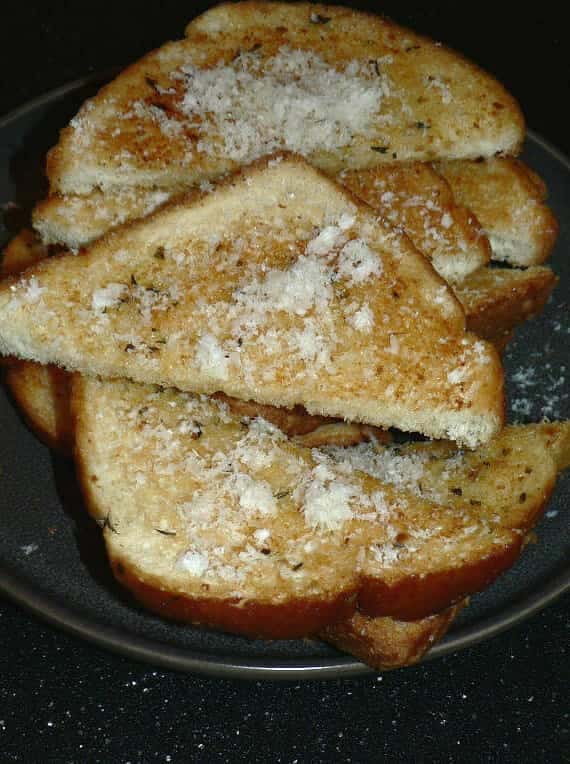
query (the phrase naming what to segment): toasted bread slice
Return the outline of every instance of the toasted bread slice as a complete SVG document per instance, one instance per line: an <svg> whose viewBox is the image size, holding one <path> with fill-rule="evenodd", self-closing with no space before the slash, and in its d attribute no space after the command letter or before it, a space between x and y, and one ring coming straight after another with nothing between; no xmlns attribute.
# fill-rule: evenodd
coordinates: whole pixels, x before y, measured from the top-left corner
<svg viewBox="0 0 570 764"><path fill-rule="evenodd" d="M366 475L320 450L301 448L264 420L237 418L222 401L122 382L105 382L79 377L73 387L73 408L76 421L76 458L88 509L103 527L114 574L144 603L170 617L199 622L242 633L269 636L304 636L348 615L357 600L362 613L415 620L445 608L488 583L513 562L520 551L529 522L522 512L517 485L515 522L510 522L508 501L486 514L455 496L448 508ZM543 506L553 485L533 489ZM539 511L531 502L524 505L534 519Z"/></svg>
<svg viewBox="0 0 570 764"><path fill-rule="evenodd" d="M110 230L123 224L146 216L169 200L174 194L168 191L158 191L142 188L125 188L114 192L102 193L98 189L84 196L76 195L51 195L37 204L32 213L32 222L42 241L48 244L60 244L70 249L77 250L104 235ZM190 194L192 189L187 189L185 193Z"/></svg>
<svg viewBox="0 0 570 764"><path fill-rule="evenodd" d="M456 204L449 185L428 163L407 163L389 164L366 170L340 172L338 176L339 181L376 210L391 224L402 229L420 251L430 259L437 272L450 283L455 284L461 282L470 274L488 263L490 256L490 245L477 220L469 210Z"/></svg>
<svg viewBox="0 0 570 764"><path fill-rule="evenodd" d="M570 443L570 422L507 426L489 443L473 451L460 451L451 443L430 441L402 444L367 443L351 448L330 448L325 452L339 465L348 465L417 496L439 502L443 505L461 507L467 505L478 508L481 516L510 528L526 531L536 522L553 487L558 473L567 468Z"/></svg>
<svg viewBox="0 0 570 764"><path fill-rule="evenodd" d="M454 288L465 310L468 328L502 350L517 325L540 312L557 280L551 270L543 266L536 266L524 270L485 268L469 277L463 284ZM6 375L6 382L29 423L39 436L53 447L65 450L69 447L71 427L69 415L61 400L67 387L61 383L63 372L58 369L51 373L52 366L39 366L31 362L16 362L12 361L10 370ZM257 415L261 415L290 435L295 435L300 443L308 447L331 445L354 445L372 436L383 441L385 434L376 428L356 423L334 423L322 417L308 415L304 409L277 409L272 407L260 408L259 404L249 404L256 406ZM32 254L24 251L27 246L34 248L33 262L48 251L31 232L24 231L6 248L4 264L10 272L18 272L18 263L25 268L32 260ZM245 402L227 399L235 412L252 416L252 409Z"/></svg>
<svg viewBox="0 0 570 764"><path fill-rule="evenodd" d="M497 337L509 333L525 321L539 314L543 309L559 279L550 268L543 266L533 266L526 269L496 268L483 268L472 274L462 283L455 286L455 293L465 309L468 328L480 336L494 342Z"/></svg>
<svg viewBox="0 0 570 764"><path fill-rule="evenodd" d="M376 444L362 444L350 449L328 448L325 453L341 468L359 470L400 489L460 511L467 506L477 511L480 522L486 521L526 534L542 515L555 483L557 474L568 466L570 450L570 422L535 425L506 427L492 442L472 452L460 452L451 444L429 442L395 446ZM426 614L422 607L422 595L415 591L416 581L411 577L397 586L387 587L385 573L384 580L367 581L359 596L359 606L369 614L408 618L412 611L418 619ZM389 565L394 558L401 564L398 541L383 550L383 563ZM433 574L436 584L445 587L438 574L425 573L421 582L422 589ZM441 607L447 601L442 588Z"/></svg>
<svg viewBox="0 0 570 764"><path fill-rule="evenodd" d="M497 81L457 54L377 16L341 8L308 4L243 2L219 6L189 24L186 40L168 43L132 65L83 106L48 156L47 171L52 192L85 194L96 188L135 186L173 190L216 177L275 150L292 150L305 156L315 165L334 174L342 169L370 167L388 159L419 160L485 156L517 153L524 136L523 118L515 101ZM326 25L314 21L326 17Z"/></svg>
<svg viewBox="0 0 570 764"><path fill-rule="evenodd" d="M521 267L539 264L546 260L553 248L558 232L558 224L553 214L544 202L546 188L542 180L520 161L510 158L497 158L479 162L441 162L436 165L436 169L449 183L457 203L467 206L476 216L490 239L493 259Z"/></svg>
<svg viewBox="0 0 570 764"><path fill-rule="evenodd" d="M357 657L371 667L380 670L393 669L415 664L444 636L458 613L467 604L466 600L440 613L415 621L400 621L387 617L370 618L357 611L344 621L328 626L319 634L320 638Z"/></svg>
<svg viewBox="0 0 570 764"><path fill-rule="evenodd" d="M70 413L69 402L69 374L62 369L52 365L46 366L32 362L13 359L6 367L4 380L21 412L34 433L50 447L67 454L71 453L73 434L73 424Z"/></svg>
<svg viewBox="0 0 570 764"><path fill-rule="evenodd" d="M453 293L403 235L385 228L366 205L360 205L346 191L298 158L279 157L258 163L199 200L172 205L95 243L81 256L66 255L40 263L15 281L0 286L0 347L2 352L87 373L111 377L120 376L205 393L220 391L237 398L286 407L301 404L311 413L447 437L472 447L491 438L503 422L502 368L492 347L464 331L465 317Z"/></svg>

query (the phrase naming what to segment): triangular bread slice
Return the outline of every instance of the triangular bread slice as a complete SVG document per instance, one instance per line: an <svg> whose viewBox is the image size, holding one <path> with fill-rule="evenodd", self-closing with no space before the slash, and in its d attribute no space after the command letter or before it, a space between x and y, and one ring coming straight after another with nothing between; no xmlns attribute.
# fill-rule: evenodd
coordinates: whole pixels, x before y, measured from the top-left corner
<svg viewBox="0 0 570 764"><path fill-rule="evenodd" d="M220 391L237 398L286 407L301 404L310 412L449 438L470 446L486 441L501 428L503 417L503 374L497 354L486 343L465 332L465 314L449 288L404 236L384 227L368 207L300 159L280 156L259 163L197 201L177 203L98 241L80 256L64 255L40 263L15 281L0 286L0 351L90 374L131 379L205 393Z"/></svg>
<svg viewBox="0 0 570 764"><path fill-rule="evenodd" d="M89 510L102 527L114 574L145 604L163 615L257 636L305 636L347 616L357 605L365 614L417 621L485 586L516 559L528 530L546 504L558 471L548 445L557 438L568 440L568 432L552 424L552 432L512 427L493 445L471 455L451 449L435 457L442 482L440 503L416 495L404 461L415 465L415 474L429 459L411 452L407 458L379 450L377 459L404 464L399 487L366 475L334 451L302 448L265 420L236 417L222 401L125 382L75 378L73 391L78 471ZM464 461L482 473L482 487L478 489Z"/></svg>
<svg viewBox="0 0 570 764"><path fill-rule="evenodd" d="M502 350L516 327L541 311L557 281L555 274L547 267L535 266L524 270L514 269L482 268L453 289L466 312L467 327L481 337L489 340L498 348ZM44 366L31 362L6 359L5 381L31 428L51 446L65 451L70 448L72 427L68 407L62 402L66 393L65 372L53 366ZM382 440L379 429L356 423L332 423L322 417L310 416L302 409L277 409L232 399L232 408L241 407L243 413L251 416L254 404L258 414L280 427L286 434L301 436L304 446L315 447L329 444L352 445L370 437L372 429L375 438ZM41 244L31 231L24 231L10 242L4 253L2 273L16 273L47 255L47 247Z"/></svg>
<svg viewBox="0 0 570 764"><path fill-rule="evenodd" d="M553 249L558 233L558 224L553 214L544 202L546 195L546 185L536 174L520 161L510 158L495 158L480 162L437 162L436 169L448 181L457 203L465 205L474 213L490 240L493 259L521 267L539 264L545 261Z"/></svg>
<svg viewBox="0 0 570 764"><path fill-rule="evenodd" d="M296 151L327 172L373 166L385 160L429 160L517 153L524 136L524 123L517 104L498 82L456 53L379 17L341 8L301 3L243 3L224 4L196 19L187 29L187 39L164 45L128 68L82 107L48 157L47 172L52 192L85 194L95 188L139 186L161 189L177 189L219 176L278 149Z"/></svg>
<svg viewBox="0 0 570 764"><path fill-rule="evenodd" d="M427 163L414 162L410 163L403 162L384 165L366 170L343 171L337 177L340 182L369 204L393 226L401 228L424 255L430 259L437 272L449 283L456 284L461 282L472 273L487 264L490 258L491 249L487 238L473 213L467 208L456 204L448 183Z"/></svg>

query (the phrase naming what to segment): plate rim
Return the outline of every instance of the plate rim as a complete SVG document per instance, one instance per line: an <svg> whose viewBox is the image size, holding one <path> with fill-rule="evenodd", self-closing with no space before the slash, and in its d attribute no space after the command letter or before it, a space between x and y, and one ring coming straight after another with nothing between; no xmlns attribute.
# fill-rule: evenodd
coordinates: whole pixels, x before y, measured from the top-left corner
<svg viewBox="0 0 570 764"><path fill-rule="evenodd" d="M0 592L30 613L88 643L143 663L205 676L220 678L259 680L339 679L373 675L380 672L345 654L330 657L312 658L293 657L288 661L284 658L236 658L218 656L210 658L201 653L128 632L116 626L98 623L92 618L73 610L8 569L7 565L0 560ZM538 585L520 601L472 625L468 624L446 635L421 661L426 662L462 650L498 635L527 619L570 590L570 564L543 583ZM0 118L0 132L19 119L51 102L62 99L76 91L97 82L102 84L121 69L114 67L104 72L98 72L75 79L29 100ZM570 173L570 158L550 142L527 127L526 139L539 146Z"/></svg>

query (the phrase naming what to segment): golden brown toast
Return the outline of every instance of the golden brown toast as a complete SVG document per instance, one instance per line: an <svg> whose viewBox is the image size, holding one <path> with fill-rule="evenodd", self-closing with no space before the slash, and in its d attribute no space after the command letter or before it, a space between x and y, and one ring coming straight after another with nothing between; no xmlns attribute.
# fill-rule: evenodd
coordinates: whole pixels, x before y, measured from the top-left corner
<svg viewBox="0 0 570 764"><path fill-rule="evenodd" d="M480 336L496 343L497 338L510 332L525 321L537 315L542 311L558 281L557 277L550 268L543 266L532 266L526 269L502 268L483 268L472 274L463 282L455 287L455 293L465 309L468 328Z"/></svg>
<svg viewBox="0 0 570 764"><path fill-rule="evenodd" d="M521 267L539 264L547 259L555 243L558 232L558 224L553 214L544 202L546 191L544 183L538 176L521 162L511 158L496 158L480 162L441 162L436 165L436 169L447 181L451 187L456 203L465 205L472 211L489 237L493 253L493 259Z"/></svg>
<svg viewBox="0 0 570 764"><path fill-rule="evenodd" d="M338 180L375 209L391 224L403 230L422 253L430 259L437 272L450 283L457 284L489 262L490 256L490 245L477 220L470 210L456 204L449 185L428 163L402 163L384 165L366 170L344 171L338 175Z"/></svg>
<svg viewBox="0 0 570 764"><path fill-rule="evenodd" d="M451 291L404 236L383 226L367 207L299 158L279 157L258 163L199 200L168 205L146 219L106 236L79 256L65 255L40 263L17 280L0 286L0 344L2 352L106 377L119 376L206 393L221 391L236 398L285 407L301 404L311 413L449 437L472 447L491 438L503 421L502 368L491 346L464 331L465 316Z"/></svg>
<svg viewBox="0 0 570 764"><path fill-rule="evenodd" d="M442 444L440 453L378 447L375 461L397 466L401 479L397 487L353 467L350 460L361 459L363 447L321 450L301 448L264 420L236 417L223 402L125 382L105 382L76 377L73 388L73 408L76 421L76 456L87 507L102 526L114 574L142 603L166 616L257 636L274 637L307 636L349 616L357 604L362 613L416 621L440 610L485 586L516 559L528 531L543 510L554 485L557 467L550 444L568 441L569 425L507 428L495 443L470 455ZM429 479L437 473L439 497L429 500L426 486L417 491L419 467Z"/></svg>
<svg viewBox="0 0 570 764"><path fill-rule="evenodd" d="M502 349L514 328L524 321L540 312L557 280L552 271L544 266L536 266L524 270L487 268L475 273L454 289L464 308L469 329ZM10 369L5 380L32 429L52 446L64 450L69 448L71 428L69 413L61 401L67 387L59 382L65 372L52 366L40 366L34 363L12 359ZM251 415L251 407L246 411L243 407L255 405L257 413L272 422L289 435L301 436L302 444L308 447L316 447L329 444L354 445L369 437L372 430L375 437L382 440L381 430L357 423L334 424L326 418L308 415L304 409L279 409L227 399L235 412L239 405L246 414ZM47 255L47 248L29 231L25 230L6 247L3 265L10 274Z"/></svg>
<svg viewBox="0 0 570 764"><path fill-rule="evenodd" d="M416 621L401 621L387 617L370 618L357 611L344 620L326 627L319 634L320 638L336 647L357 657L369 666L379 670L393 669L415 664L421 660L434 644L441 640L448 630L456 616L467 603L467 599L441 612Z"/></svg>
<svg viewBox="0 0 570 764"><path fill-rule="evenodd" d="M32 224L44 243L53 244L61 244L67 248L77 250L104 235L110 230L123 224L146 216L166 202L174 195L170 192L141 188L126 188L117 191L104 193L97 189L86 195L50 195L36 205L32 213ZM191 194L191 188L185 192Z"/></svg>
<svg viewBox="0 0 570 764"><path fill-rule="evenodd" d="M370 167L387 160L429 160L517 153L524 137L524 125L519 106L498 82L456 53L380 17L338 7L298 3L243 3L220 5L194 20L187 28L185 40L168 43L132 65L84 105L61 135L58 145L49 153L47 171L52 193L85 194L96 188L135 186L173 190L214 178L276 150L296 151L327 172ZM327 18L327 24L315 22L315 18Z"/></svg>

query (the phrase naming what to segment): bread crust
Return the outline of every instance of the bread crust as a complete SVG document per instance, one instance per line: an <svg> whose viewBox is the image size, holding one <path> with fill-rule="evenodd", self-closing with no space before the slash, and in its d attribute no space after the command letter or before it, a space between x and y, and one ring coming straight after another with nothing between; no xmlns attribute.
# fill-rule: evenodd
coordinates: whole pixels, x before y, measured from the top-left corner
<svg viewBox="0 0 570 764"><path fill-rule="evenodd" d="M29 427L40 440L50 447L66 455L70 455L73 438L73 429L69 411L69 374L56 366L44 366L31 362L11 358L5 369L4 380L19 410Z"/></svg>
<svg viewBox="0 0 570 764"><path fill-rule="evenodd" d="M362 583L358 598L359 611L372 618L386 616L405 621L416 621L445 610L449 606L463 600L465 596L485 589L502 573L512 567L519 556L523 546L523 536L514 537L510 545L496 549L484 558L465 564L458 569L446 570L406 577L392 584L377 578L365 578ZM542 513L543 506L536 513Z"/></svg>
<svg viewBox="0 0 570 764"><path fill-rule="evenodd" d="M169 620L200 625L257 639L297 639L316 635L327 625L344 619L354 612L355 590L351 589L336 594L328 601L321 599L305 599L289 600L287 604L267 602L245 601L237 598L213 599L206 597L198 599L162 590L158 583L154 584L138 575L110 551L110 564L117 581L128 590L145 608Z"/></svg>

